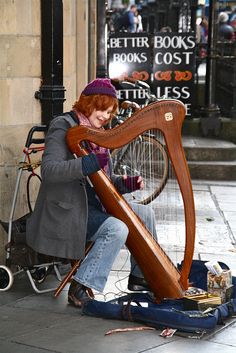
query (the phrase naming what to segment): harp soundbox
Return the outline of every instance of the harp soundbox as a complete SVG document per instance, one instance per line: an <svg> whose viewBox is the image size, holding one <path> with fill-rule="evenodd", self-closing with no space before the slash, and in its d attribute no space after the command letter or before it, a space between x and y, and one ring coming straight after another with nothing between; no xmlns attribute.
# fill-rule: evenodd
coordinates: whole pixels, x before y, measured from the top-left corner
<svg viewBox="0 0 236 353"><path fill-rule="evenodd" d="M189 171L182 145L181 136L182 125L185 117L185 108L184 104L177 100L168 99L153 103L136 112L132 116L119 126L109 130L104 130L96 129L85 126L76 126L69 129L66 138L69 149L78 156L82 156L87 153L82 144L83 141L89 141L106 148L112 149L119 148L130 142L138 136L148 130L152 130L156 129L162 132L166 144L168 155L172 163L183 199L185 219L185 248L181 271L179 271L168 256L155 240L139 218L133 211L125 200L117 191L107 176L101 170L89 176L94 187L96 192L108 213L120 219L126 223L129 229L129 233L126 244L128 248L133 255L144 275L157 300L165 298L181 298L188 287L188 278L192 262L194 250L195 228L195 214L193 194Z"/></svg>

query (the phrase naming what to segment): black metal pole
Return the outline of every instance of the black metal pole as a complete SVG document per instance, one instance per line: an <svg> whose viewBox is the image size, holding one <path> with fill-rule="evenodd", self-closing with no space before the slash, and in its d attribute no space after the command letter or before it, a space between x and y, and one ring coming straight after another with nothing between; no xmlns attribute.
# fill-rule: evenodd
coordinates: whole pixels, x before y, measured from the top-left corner
<svg viewBox="0 0 236 353"><path fill-rule="evenodd" d="M97 57L96 76L100 78L107 77L107 30L106 17L107 1L103 0L98 0L97 3Z"/></svg>
<svg viewBox="0 0 236 353"><path fill-rule="evenodd" d="M42 78L40 90L35 93L35 98L40 99L42 110L42 124L48 124L53 117L53 116L63 112L63 103L65 100L64 96L65 90L63 84L63 5L62 0L41 0L41 66Z"/></svg>
<svg viewBox="0 0 236 353"><path fill-rule="evenodd" d="M217 38L218 34L217 21L217 14L218 5L216 1L210 0L209 5L209 18L208 41L207 46L206 69L206 74L205 97L205 106L202 110L201 127L203 135L206 135L210 132L217 136L220 131L220 121L219 119L220 115L220 111L219 107L215 104L215 90L216 62Z"/></svg>
<svg viewBox="0 0 236 353"><path fill-rule="evenodd" d="M196 31L196 19L198 4L198 0L192 0L191 3L190 7L191 11L191 30Z"/></svg>

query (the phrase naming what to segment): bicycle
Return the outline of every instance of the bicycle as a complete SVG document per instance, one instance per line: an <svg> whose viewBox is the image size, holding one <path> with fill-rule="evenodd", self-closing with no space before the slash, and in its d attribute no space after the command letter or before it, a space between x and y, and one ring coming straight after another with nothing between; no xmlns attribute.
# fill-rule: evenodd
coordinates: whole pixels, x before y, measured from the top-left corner
<svg viewBox="0 0 236 353"><path fill-rule="evenodd" d="M156 132L151 131L147 131L132 142L119 149L115 149L111 153L112 160L115 173L123 175L141 175L144 181L145 186L143 190L138 190L132 193L131 194L132 199L141 204L148 204L153 201L156 197L160 195L166 184L168 179L169 163L168 156L163 143L159 141L160 137L157 137ZM121 124L135 112L141 108L137 103L128 101L123 101L120 106L120 109L118 114L113 120L110 127L112 128ZM123 81L127 84L131 84L132 87L143 88L147 91L147 98L145 105L158 100L151 92L150 87L147 83L140 81L131 82Z"/></svg>

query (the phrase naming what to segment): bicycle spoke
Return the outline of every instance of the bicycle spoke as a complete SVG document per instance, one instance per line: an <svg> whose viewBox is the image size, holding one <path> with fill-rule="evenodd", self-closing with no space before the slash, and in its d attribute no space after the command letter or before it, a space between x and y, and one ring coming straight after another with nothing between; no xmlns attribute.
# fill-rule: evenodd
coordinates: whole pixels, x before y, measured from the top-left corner
<svg viewBox="0 0 236 353"><path fill-rule="evenodd" d="M164 148L161 143L152 136L142 136L119 150L113 151L112 156L115 169L115 173L119 174L136 175L141 175L144 181L145 187L143 190L138 190L132 193L131 197L140 203L147 204L154 200L162 191L167 181L168 175L168 158Z"/></svg>

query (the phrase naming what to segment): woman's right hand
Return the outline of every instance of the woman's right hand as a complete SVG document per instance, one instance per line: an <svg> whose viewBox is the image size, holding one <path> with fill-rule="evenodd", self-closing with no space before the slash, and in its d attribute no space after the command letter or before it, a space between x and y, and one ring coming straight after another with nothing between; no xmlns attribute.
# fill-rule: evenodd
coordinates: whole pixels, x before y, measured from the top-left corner
<svg viewBox="0 0 236 353"><path fill-rule="evenodd" d="M141 176L130 176L124 175L123 178L124 182L126 186L131 192L133 191L140 190L144 188L144 182Z"/></svg>

